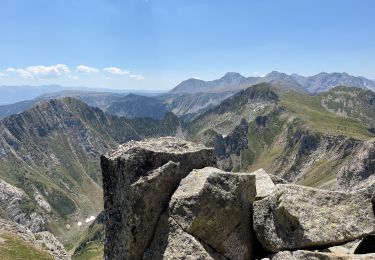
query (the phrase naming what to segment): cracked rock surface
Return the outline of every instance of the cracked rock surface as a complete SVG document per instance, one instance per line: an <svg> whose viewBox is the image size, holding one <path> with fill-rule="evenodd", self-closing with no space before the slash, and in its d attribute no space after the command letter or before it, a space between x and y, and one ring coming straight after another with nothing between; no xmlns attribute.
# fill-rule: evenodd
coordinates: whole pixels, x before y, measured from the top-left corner
<svg viewBox="0 0 375 260"><path fill-rule="evenodd" d="M179 187L173 195L169 207L169 214L171 218L175 220L184 231L192 235L211 247L217 252L229 259L251 259L252 255L252 244L253 235L251 231L251 226L250 203L254 200L255 194L255 176L249 173L232 173L224 172L215 168L208 167L198 170L194 170L181 182Z"/></svg>
<svg viewBox="0 0 375 260"><path fill-rule="evenodd" d="M360 238L375 232L375 216L372 208L371 197L372 194L365 190L352 193L334 192L316 189L290 184L280 184L274 193L264 199L254 203L254 226L258 239L266 249L272 252L276 252L287 249L297 249L337 245Z"/></svg>
<svg viewBox="0 0 375 260"><path fill-rule="evenodd" d="M163 211L168 205L170 198L182 179L188 175L191 170L198 169L215 164L212 149L180 139L168 137L135 142L130 142L109 153L101 158L103 176L104 206L108 219L106 227L105 259L141 259L146 249L153 238L157 223Z"/></svg>
<svg viewBox="0 0 375 260"><path fill-rule="evenodd" d="M345 260L350 259L375 259L375 254L373 245L375 230L375 186L371 183L363 188L345 192L316 189L293 184L285 184L284 180L268 174L262 169L249 173L226 172L213 167L215 163L212 149L179 139L167 137L136 142L130 142L103 156L102 160L105 212L108 218L106 225L105 259L155 260L188 259L220 259L248 260L253 259L292 260L303 259Z"/></svg>

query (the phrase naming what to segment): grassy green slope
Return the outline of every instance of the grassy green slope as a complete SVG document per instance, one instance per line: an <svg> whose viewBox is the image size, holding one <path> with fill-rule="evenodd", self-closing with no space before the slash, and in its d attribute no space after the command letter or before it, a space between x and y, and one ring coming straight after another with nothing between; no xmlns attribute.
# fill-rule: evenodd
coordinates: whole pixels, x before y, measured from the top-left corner
<svg viewBox="0 0 375 260"><path fill-rule="evenodd" d="M81 235L80 242L79 240L79 245L75 250L73 255L73 259L77 260L96 259L103 259L104 250L105 228L104 224L105 224L104 212L102 212L92 224L86 229L84 231Z"/></svg>
<svg viewBox="0 0 375 260"><path fill-rule="evenodd" d="M5 260L22 260L26 259L31 260L51 260L54 258L50 254L46 252L36 248L30 244L24 241L16 235L9 233L2 233L0 236L0 259Z"/></svg>
<svg viewBox="0 0 375 260"><path fill-rule="evenodd" d="M373 134L371 134L363 123L353 118L340 116L325 109L321 104L319 96L310 96L294 92L290 92L281 96L281 105L295 117L301 120L306 128L324 134L349 136L355 138L362 140L366 140L373 137Z"/></svg>
<svg viewBox="0 0 375 260"><path fill-rule="evenodd" d="M202 141L209 145L217 145L218 136L230 134L228 138L224 136L222 143L226 143L226 151L235 145L238 140L232 141L235 137L231 131L236 127L237 121L232 119L243 118L248 122L247 143L247 148L241 150L240 157L232 153L226 158L219 157L219 160L229 160L233 170L240 170L251 171L260 168L265 168L268 172L279 175L305 185L320 187L335 181L335 173L343 162L347 159L356 147L364 141L375 137L368 129L368 125L365 120L361 120L354 116L343 115L327 108L323 103L324 94L310 95L293 91L280 90L267 84L261 84L241 92L226 100L222 104L202 115L192 123L190 130L192 139ZM271 103L265 98L264 93L272 93L276 96ZM368 111L372 108L358 98L356 102L362 102ZM225 132L220 128L225 122L229 131ZM266 104L260 109L253 109L261 103ZM347 89L348 92L357 91L356 89Z"/></svg>

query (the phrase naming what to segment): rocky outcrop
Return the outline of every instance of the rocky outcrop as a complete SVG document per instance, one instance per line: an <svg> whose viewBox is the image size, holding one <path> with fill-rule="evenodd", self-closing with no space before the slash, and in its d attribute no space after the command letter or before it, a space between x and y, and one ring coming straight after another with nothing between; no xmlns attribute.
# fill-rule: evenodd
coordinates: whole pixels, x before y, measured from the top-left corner
<svg viewBox="0 0 375 260"><path fill-rule="evenodd" d="M375 232L375 218L371 203L371 195L366 191L360 191L356 193L349 193L333 192L299 186L286 184L287 185L277 185L276 191L264 199L254 203L254 226L258 239L266 249L272 252L276 252L287 249L295 249L310 248L337 245L362 237Z"/></svg>
<svg viewBox="0 0 375 260"><path fill-rule="evenodd" d="M206 168L199 170L194 170L181 182L179 187L173 195L169 207L169 217L173 219L184 231L192 235L225 257L231 259L250 259L253 254L253 235L251 231L251 221L250 208L255 196L255 175L248 173L232 173L224 172L215 168Z"/></svg>
<svg viewBox="0 0 375 260"><path fill-rule="evenodd" d="M137 142L130 142L109 153L101 158L101 162L103 174L104 206L108 219L106 227L105 259L140 259L153 237L157 223L163 211L168 205L170 198L181 180L188 175L191 170L206 167L214 164L213 150L202 146L178 139L166 137Z"/></svg>
<svg viewBox="0 0 375 260"><path fill-rule="evenodd" d="M345 190L350 189L355 189L362 188L367 186L371 183L375 183L375 139L364 142L362 146L353 154L352 159L347 162L338 172L338 182L341 188Z"/></svg>
<svg viewBox="0 0 375 260"><path fill-rule="evenodd" d="M249 129L248 128L248 124L246 120L242 118L239 125L235 127L233 131L228 135L224 136L217 134L214 141L215 153L218 165L222 169L229 171L232 170L234 157L238 157L241 155L241 151L248 148L248 140L247 138Z"/></svg>
<svg viewBox="0 0 375 260"><path fill-rule="evenodd" d="M293 184L278 184L286 181L269 174L262 169L249 173L240 173L226 172L206 165L213 165L214 150L175 138L163 138L128 143L102 157L105 210L107 216L105 254L105 259L143 259L147 260L178 259L259 259L266 257L265 259L373 259L375 253L372 245L375 232L374 194L375 186L371 185L354 192L339 192L310 188Z"/></svg>
<svg viewBox="0 0 375 260"><path fill-rule="evenodd" d="M39 214L30 209L22 206L30 200L27 196L22 190L17 188L2 180L0 180L0 203L5 212L7 217L15 222L27 227L33 232L38 232L46 230L44 218Z"/></svg>

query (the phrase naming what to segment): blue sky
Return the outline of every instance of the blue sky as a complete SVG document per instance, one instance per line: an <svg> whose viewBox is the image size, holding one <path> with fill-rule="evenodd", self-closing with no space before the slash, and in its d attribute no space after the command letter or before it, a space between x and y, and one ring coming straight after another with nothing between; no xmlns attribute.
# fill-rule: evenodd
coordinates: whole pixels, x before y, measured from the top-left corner
<svg viewBox="0 0 375 260"><path fill-rule="evenodd" d="M346 72L375 79L375 1L371 0L242 0L51 0L0 0L0 85L28 84L32 85L55 84L74 86L144 89L170 89L184 79L195 77L207 80L217 78L228 71L236 71L246 76L263 75L273 70L310 75L323 71L332 72Z"/></svg>

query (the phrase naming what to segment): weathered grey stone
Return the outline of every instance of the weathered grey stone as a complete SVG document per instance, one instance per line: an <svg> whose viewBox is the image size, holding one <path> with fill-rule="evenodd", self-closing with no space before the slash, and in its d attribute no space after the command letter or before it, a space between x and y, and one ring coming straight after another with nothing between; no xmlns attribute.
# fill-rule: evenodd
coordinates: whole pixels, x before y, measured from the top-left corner
<svg viewBox="0 0 375 260"><path fill-rule="evenodd" d="M255 177L256 181L256 194L255 199L258 200L262 199L270 195L276 188L276 187L269 174L262 169L260 169L252 173Z"/></svg>
<svg viewBox="0 0 375 260"><path fill-rule="evenodd" d="M101 158L103 177L104 203L105 211L108 217L106 228L105 259L139 259L143 256L144 250L150 245L159 218L163 211L168 205L170 198L181 180L192 170L214 165L213 149L175 138L167 137L158 139L153 139L137 142L130 142L109 153Z"/></svg>
<svg viewBox="0 0 375 260"><path fill-rule="evenodd" d="M67 253L64 247L60 242L54 235L47 231L42 231L44 232L39 232L34 234L36 239L39 246L48 252L57 260L67 260L71 259L70 255Z"/></svg>
<svg viewBox="0 0 375 260"><path fill-rule="evenodd" d="M25 209L21 207L22 201L29 199L25 193L20 189L0 179L0 203L4 210L8 218L28 228L33 232L38 232L46 230L45 220L39 213L33 212L29 212L29 209Z"/></svg>
<svg viewBox="0 0 375 260"><path fill-rule="evenodd" d="M264 199L254 203L254 228L258 239L266 250L276 252L287 249L299 249L313 247L338 245L367 235L375 232L375 218L371 203L371 196L369 192L362 191L354 193L348 193L334 192L310 188L296 185L286 184L277 186L276 192Z"/></svg>
<svg viewBox="0 0 375 260"><path fill-rule="evenodd" d="M375 139L372 139L363 143L361 147L353 154L352 159L345 163L341 168L338 173L338 182L340 186L343 190L363 188L367 186L372 183L375 183Z"/></svg>
<svg viewBox="0 0 375 260"><path fill-rule="evenodd" d="M356 255L350 254L332 253L328 253L309 251L303 250L300 250L296 251L283 251L263 259L267 259L272 260L302 260L300 259L309 260L371 260L375 259L375 254L370 254Z"/></svg>
<svg viewBox="0 0 375 260"><path fill-rule="evenodd" d="M255 174L245 173L228 173L215 168L208 167L198 170L194 170L185 178L181 181L180 185L172 197L169 208L170 217L175 220L184 231L192 235L211 247L217 252L229 259L251 259L253 252L252 246L254 246L251 229L251 203L254 199L255 193Z"/></svg>
<svg viewBox="0 0 375 260"><path fill-rule="evenodd" d="M271 179L275 185L278 184L287 184L288 182L284 179L276 175L270 174L269 174L271 178Z"/></svg>
<svg viewBox="0 0 375 260"><path fill-rule="evenodd" d="M203 260L224 260L225 258L212 250L209 246L198 240L198 239L184 231L173 218L169 218L167 214L163 214L158 224L158 228L156 230L154 239L151 244L151 245L145 253L143 259L146 260L180 260L178 259L194 260L198 259Z"/></svg>
<svg viewBox="0 0 375 260"><path fill-rule="evenodd" d="M35 193L35 200L37 203L39 207L43 209L49 213L51 212L51 207L49 203L47 201L42 194L37 191Z"/></svg>

